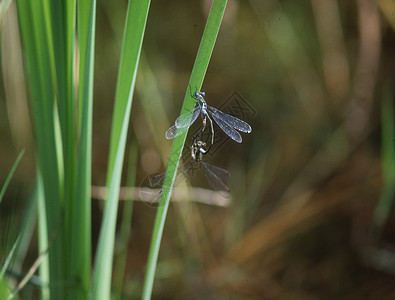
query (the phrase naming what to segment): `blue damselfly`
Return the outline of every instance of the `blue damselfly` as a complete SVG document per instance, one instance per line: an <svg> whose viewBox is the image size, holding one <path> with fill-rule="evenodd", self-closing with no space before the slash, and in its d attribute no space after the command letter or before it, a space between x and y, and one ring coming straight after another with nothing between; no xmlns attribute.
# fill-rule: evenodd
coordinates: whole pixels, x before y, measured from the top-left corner
<svg viewBox="0 0 395 300"><path fill-rule="evenodd" d="M212 142L214 138L213 122L210 117L210 115L221 129L231 138L238 143L242 143L242 138L239 132L250 133L252 129L250 125L244 121L223 112L207 104L204 98L205 96L205 92L196 92L193 97L195 98L198 104L191 113L189 112L182 115L177 118L174 125L167 130L165 136L168 139L172 139L184 132L194 123L200 114L201 114L203 120L203 124L202 128L195 137L194 140L204 131L206 124L206 120L208 119L210 123L212 134Z"/></svg>

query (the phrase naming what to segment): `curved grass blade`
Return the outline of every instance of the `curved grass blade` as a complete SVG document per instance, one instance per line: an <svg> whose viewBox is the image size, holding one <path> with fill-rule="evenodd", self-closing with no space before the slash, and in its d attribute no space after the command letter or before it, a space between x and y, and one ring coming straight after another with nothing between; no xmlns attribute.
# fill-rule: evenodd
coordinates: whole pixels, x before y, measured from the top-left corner
<svg viewBox="0 0 395 300"><path fill-rule="evenodd" d="M133 201L126 201L123 205L119 234L117 241L117 250L115 254L114 262L113 283L114 281L113 292L113 299L122 299L122 293L124 285L124 279L126 276L125 270L126 272L128 253L128 245L131 239L133 209L134 203ZM136 140L132 140L129 152L127 182L127 186L136 186L136 177L138 162L138 144Z"/></svg>
<svg viewBox="0 0 395 300"><path fill-rule="evenodd" d="M0 204L1 202L3 197L6 190L13 175L18 165L24 154L24 150L22 150L18 156L9 173L6 179L0 192Z"/></svg>
<svg viewBox="0 0 395 300"><path fill-rule="evenodd" d="M393 113L394 109L393 98L394 92L393 85L388 82L386 82L383 88L383 97L381 105L381 120L382 136L381 140L382 146L382 168L383 184L381 194L378 202L374 210L373 219L370 230L371 236L376 243L380 239L385 225L393 208L394 204L395 186L394 188L395 176L395 170L393 166L395 162L394 143L394 137L395 131L393 126L394 122L394 117Z"/></svg>
<svg viewBox="0 0 395 300"><path fill-rule="evenodd" d="M174 140L166 173L164 182L165 188L162 193L155 221L150 248L148 258L147 269L143 288L142 299L146 300L151 298L154 280L160 245L169 204L172 188L182 151L186 138L186 131ZM214 46L222 20L227 0L213 0L211 8L203 34L189 82L189 86L195 86L200 89L202 85L204 78ZM187 90L185 96L181 114L191 111L194 107L196 103L195 99L191 102L192 97Z"/></svg>
<svg viewBox="0 0 395 300"><path fill-rule="evenodd" d="M4 275L10 264L12 259L14 258L14 254L20 241L21 235L18 235L12 246L10 251L9 252L5 261L4 262L2 267L0 271L0 281L2 280Z"/></svg>
<svg viewBox="0 0 395 300"><path fill-rule="evenodd" d="M61 224L59 224L58 228L55 229L49 242L47 249L44 250L46 251L41 252L28 271L23 277L11 294L7 299L8 300L13 299L21 289L23 289L25 286L30 280L43 261L45 261L45 259L52 244L58 234L61 227Z"/></svg>
<svg viewBox="0 0 395 300"><path fill-rule="evenodd" d="M107 184L108 194L99 239L97 252L95 260L92 289L92 299L111 299L111 294L112 268L115 238L115 234L122 169L127 135L129 123L132 101L137 71L150 3L150 0L143 0L139 1L130 1L128 6L125 27L121 58L117 84L111 134L110 151L107 174Z"/></svg>
<svg viewBox="0 0 395 300"><path fill-rule="evenodd" d="M64 170L62 144L57 106L55 100L57 79L53 77L55 72L54 57L54 47L52 35L60 35L64 33L58 31L60 27L52 28L51 11L51 5L58 5L58 2L31 0L21 0L16 2L18 11L18 16L25 59L32 102L32 106L37 152L37 164L42 181L45 210L40 210L40 219L45 219L46 231L56 227L63 213L63 194ZM63 281L68 260L67 251L62 243L67 238L63 230L60 239L56 239L48 254L50 281L59 282ZM58 285L50 288L51 298L61 298L64 294L63 287Z"/></svg>
<svg viewBox="0 0 395 300"><path fill-rule="evenodd" d="M92 121L93 99L93 86L94 66L95 48L96 0L90 0L88 1L78 1L78 38L80 55L79 84L79 104L78 133L79 141L77 149L77 165L74 186L74 190L73 201L70 201L70 217L68 225L70 232L70 266L68 274L68 280L72 282L75 278L79 278L78 283L69 288L68 295L71 299L81 299L81 295L86 295L90 289L91 271L91 202L90 188L91 184Z"/></svg>

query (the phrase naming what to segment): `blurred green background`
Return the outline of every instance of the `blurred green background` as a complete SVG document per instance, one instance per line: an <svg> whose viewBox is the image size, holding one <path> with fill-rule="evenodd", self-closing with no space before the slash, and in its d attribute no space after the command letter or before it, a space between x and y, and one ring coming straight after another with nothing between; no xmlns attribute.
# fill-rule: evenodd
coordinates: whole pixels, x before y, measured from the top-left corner
<svg viewBox="0 0 395 300"><path fill-rule="evenodd" d="M394 197L394 98L395 2L390 0L358 0L348 1L314 0L309 1L269 0L232 1L228 4L209 68L202 88L210 105L232 112L252 125L252 134L243 134L242 145L229 140L220 147L219 142L207 158L210 163L230 171L231 202L225 207L197 203L193 197L170 206L160 253L153 299L395 299L394 215L391 209ZM138 146L137 188L145 184L147 176L164 171L172 142L164 139L164 133L178 116L211 1L152 1L145 35L132 112L128 147L135 142ZM0 183L4 181L20 149L24 148L26 153L8 189L0 212L3 240L8 240L6 230L17 230L34 182L34 141L23 71L15 12L12 6L2 23L2 73L0 89ZM112 110L127 1L98 1L93 122L93 239L97 238L103 204L94 187L105 185ZM137 200L134 206L123 295L125 299L139 298L152 228L156 210ZM202 173L191 180L194 187L209 188ZM247 111L243 112L232 106L234 93ZM33 243L26 263L27 267L36 257ZM9 71L19 79L16 86L9 84ZM4 241L1 251L8 251Z"/></svg>

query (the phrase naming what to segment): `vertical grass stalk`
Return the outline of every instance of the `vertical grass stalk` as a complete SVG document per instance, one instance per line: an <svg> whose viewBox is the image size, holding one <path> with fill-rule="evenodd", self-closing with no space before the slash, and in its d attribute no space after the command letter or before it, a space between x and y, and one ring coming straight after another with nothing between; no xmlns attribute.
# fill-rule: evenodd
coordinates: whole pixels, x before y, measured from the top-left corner
<svg viewBox="0 0 395 300"><path fill-rule="evenodd" d="M131 109L133 93L134 89L137 70L150 2L149 0L143 0L139 1L130 1L128 6L120 64L115 99L110 146L110 151L107 174L107 201L105 209L99 239L98 247L95 261L92 291L93 299L110 299L110 291L112 275L112 269L116 224L119 194L126 141Z"/></svg>
<svg viewBox="0 0 395 300"><path fill-rule="evenodd" d="M119 232L118 239L117 237L118 250L115 257L114 274L113 276L114 280L114 286L113 299L122 299L123 284L125 276L126 262L127 264L128 246L131 235L131 228L133 209L133 199L126 199L129 201L124 201L123 206ZM136 181L138 158L138 145L137 141L132 141L130 146L129 153L127 177L127 186L131 187L136 185Z"/></svg>
<svg viewBox="0 0 395 300"><path fill-rule="evenodd" d="M160 202L156 216L148 258L146 274L143 288L142 299L150 299L152 292L154 280L160 245L161 241L171 193L183 147L186 139L187 131L179 136L174 140L165 176ZM227 1L228 0L213 0L210 12L206 24L190 78L189 85L190 87L200 89L202 85L221 24ZM197 101L191 97L189 88L188 88L185 95L183 104L180 115L192 110Z"/></svg>
<svg viewBox="0 0 395 300"><path fill-rule="evenodd" d="M38 176L42 193L39 203L39 238L41 250L48 246L48 237L58 232L49 248L48 269L40 268L40 272L50 284L50 292L42 297L61 299L69 292L68 297L75 299L86 299L89 291L91 263L90 232L90 210L92 115L93 75L96 0L79 1L78 26L78 34L81 65L79 75L79 84L78 99L80 104L77 118L75 105L74 68L74 59L76 24L76 1L18 0L17 4L21 35L30 87L37 150ZM78 158L78 169L76 163Z"/></svg>
<svg viewBox="0 0 395 300"><path fill-rule="evenodd" d="M18 0L17 4L20 27L30 85L33 116L37 149L37 157L39 173L42 179L43 192L45 196L45 214L38 217L46 219L47 232L51 232L59 226L59 222L62 218L63 197L61 193L62 167L59 163L63 160L58 149L63 146L58 144L62 137L57 136L56 125L57 113L55 101L53 70L53 49L52 38L48 35L51 25L46 11L49 6L49 1L29 0ZM62 242L64 238L63 233L60 233L58 238L54 242L49 252L49 266L50 282L64 282L65 269L64 246ZM51 297L60 299L64 294L61 285L51 285Z"/></svg>
<svg viewBox="0 0 395 300"><path fill-rule="evenodd" d="M2 199L9 184L13 175L14 174L17 167L24 154L24 150L22 150L18 156L9 173L0 191L0 204L2 200Z"/></svg>
<svg viewBox="0 0 395 300"><path fill-rule="evenodd" d="M78 137L77 163L75 189L75 194L71 203L70 218L70 227L71 231L70 242L70 264L69 281L77 281L74 289L70 289L69 296L72 299L84 299L90 291L91 249L91 195L90 191L91 181L92 124L93 92L94 56L95 32L96 8L96 0L78 1L78 23L79 59L80 63L79 72L79 83L78 98L79 108L77 137Z"/></svg>
<svg viewBox="0 0 395 300"><path fill-rule="evenodd" d="M375 208L373 218L373 224L371 230L372 237L374 241L378 241L382 233L384 227L394 203L395 189L394 182L395 184L395 170L394 166L395 162L394 137L395 132L394 127L395 120L394 116L393 93L393 88L388 82L384 85L383 92L383 97L381 107L382 149L382 163L383 185L379 201Z"/></svg>

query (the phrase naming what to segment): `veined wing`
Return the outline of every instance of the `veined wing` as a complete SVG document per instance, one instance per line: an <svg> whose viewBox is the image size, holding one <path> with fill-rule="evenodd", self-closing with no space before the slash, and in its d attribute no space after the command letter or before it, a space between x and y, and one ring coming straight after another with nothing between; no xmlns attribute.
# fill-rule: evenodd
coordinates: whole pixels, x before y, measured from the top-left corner
<svg viewBox="0 0 395 300"><path fill-rule="evenodd" d="M173 189L187 177L189 172L195 164L196 163L192 163L190 164L189 164L183 168L179 168L176 176L173 183ZM158 174L149 179L149 183L150 187L162 186L165 177L166 171L162 173Z"/></svg>
<svg viewBox="0 0 395 300"><path fill-rule="evenodd" d="M188 127L178 128L177 129L176 125L173 125L166 131L165 135L166 139L173 139L183 133L188 129Z"/></svg>
<svg viewBox="0 0 395 300"><path fill-rule="evenodd" d="M142 198L147 205L152 206L157 205L159 202L164 189L166 189L166 186L163 186L163 184L166 172L165 172L158 174L148 179L148 183L151 188L155 188L159 187L160 189L159 194L158 192L155 196L155 193L143 192L141 192ZM179 176L182 174L178 174L175 179L173 187L171 190L171 192L173 191L176 185L184 179L184 176ZM178 180L178 183L175 182Z"/></svg>
<svg viewBox="0 0 395 300"><path fill-rule="evenodd" d="M222 119L221 120L220 116L212 112L211 114L213 118L220 128L231 138L235 141L239 143L243 142L242 141L242 138L238 131L235 130Z"/></svg>
<svg viewBox="0 0 395 300"><path fill-rule="evenodd" d="M177 128L179 128L190 127L196 120L199 115L200 110L200 106L196 106L193 111L192 114L190 112L183 114L176 119L175 124Z"/></svg>
<svg viewBox="0 0 395 300"><path fill-rule="evenodd" d="M225 113L211 106L208 106L208 107L214 117L214 114L217 118L222 120L226 123L231 127L235 128L237 130L242 132L249 133L253 130L252 129L250 125L244 121L237 118L231 115Z"/></svg>
<svg viewBox="0 0 395 300"><path fill-rule="evenodd" d="M226 184L223 182L225 181L229 178L230 174L227 170L214 166L204 162L201 162L205 170L205 176L207 180L211 187L215 190L224 190L228 192L230 191Z"/></svg>
<svg viewBox="0 0 395 300"><path fill-rule="evenodd" d="M165 172L158 174L148 179L150 188L151 187L157 187L162 185L164 180Z"/></svg>
<svg viewBox="0 0 395 300"><path fill-rule="evenodd" d="M176 119L175 124L168 129L165 134L166 139L173 139L186 131L196 120L199 115L200 111L199 105L193 110L192 115L192 117L190 112L183 114Z"/></svg>
<svg viewBox="0 0 395 300"><path fill-rule="evenodd" d="M166 172L161 173L149 178L149 183L150 188L157 187L161 186L161 190L156 195L150 194L146 192L142 194L142 197L147 205L152 206L159 203L160 198L164 190L170 188L170 186L164 186L163 184ZM183 169L182 171L178 170L177 174L174 180L171 192L173 192L177 185L183 181L187 176L188 173L193 166L194 162Z"/></svg>

